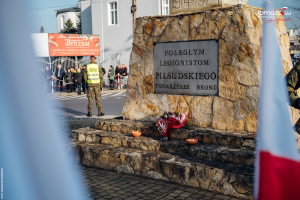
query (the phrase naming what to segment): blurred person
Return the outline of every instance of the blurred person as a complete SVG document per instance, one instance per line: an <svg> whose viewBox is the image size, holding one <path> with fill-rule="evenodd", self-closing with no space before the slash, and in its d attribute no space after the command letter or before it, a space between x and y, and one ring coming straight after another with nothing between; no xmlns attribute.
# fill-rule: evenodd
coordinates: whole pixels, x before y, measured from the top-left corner
<svg viewBox="0 0 300 200"><path fill-rule="evenodd" d="M57 93L59 90L60 87L60 92L62 92L63 83L63 79L65 75L65 72L63 68L62 70L60 63L57 67L55 74L56 79L57 79L56 81Z"/></svg>
<svg viewBox="0 0 300 200"><path fill-rule="evenodd" d="M46 84L47 89L46 90L47 92L51 92L52 88L53 87L49 87L52 85L52 78L51 78L53 74L52 71L52 69L51 71L47 65L46 68L46 69L43 74Z"/></svg>
<svg viewBox="0 0 300 200"><path fill-rule="evenodd" d="M110 90L113 90L114 86L113 84L114 82L114 70L112 64L109 68L108 76L110 83Z"/></svg>
<svg viewBox="0 0 300 200"><path fill-rule="evenodd" d="M107 74L106 73L106 70L101 66L103 65L100 65L102 69L103 75Z"/></svg>
<svg viewBox="0 0 300 200"><path fill-rule="evenodd" d="M122 77L123 76L127 76L128 75L127 72L127 68L125 64L122 64L122 69L120 70L121 72Z"/></svg>
<svg viewBox="0 0 300 200"><path fill-rule="evenodd" d="M84 76L83 76L82 77L82 90L85 94L86 92L86 80L84 78ZM82 74L83 75L85 70L86 66L87 65L83 65L81 71Z"/></svg>
<svg viewBox="0 0 300 200"><path fill-rule="evenodd" d="M300 99L297 91L300 87L300 62L298 62L295 66L288 74L286 77L287 85L287 89L290 102L292 107L299 109L300 109Z"/></svg>
<svg viewBox="0 0 300 200"><path fill-rule="evenodd" d="M121 76L121 66L119 65L117 65L115 71L115 79L117 80L118 79L117 75L120 74Z"/></svg>
<svg viewBox="0 0 300 200"><path fill-rule="evenodd" d="M98 116L102 116L106 115L102 112L101 97L101 89L103 86L103 74L102 70L100 66L96 64L96 57L92 55L90 58L90 64L89 64L84 72L84 79L86 80L88 88L87 94L88 100L88 104L87 109L88 107L88 112L87 116L92 118L92 112L94 100L94 98L96 99L96 103L98 110Z"/></svg>
<svg viewBox="0 0 300 200"><path fill-rule="evenodd" d="M83 74L82 74L80 69L77 69L77 73L75 75L75 82L77 89L78 96L79 95L81 95L81 86Z"/></svg>
<svg viewBox="0 0 300 200"><path fill-rule="evenodd" d="M76 65L75 68L71 67L72 77L72 78L74 85L75 90L77 87L76 86L75 79L75 75L77 71L76 68L78 68Z"/></svg>
<svg viewBox="0 0 300 200"><path fill-rule="evenodd" d="M70 68L68 68L66 73L65 74L64 79L67 85L66 86L67 92L69 93L73 91L73 90L75 91L74 87L73 83L74 84L72 77L72 73Z"/></svg>
<svg viewBox="0 0 300 200"><path fill-rule="evenodd" d="M119 65L117 65L115 69L115 75L117 75L122 72L120 72L121 70L121 66Z"/></svg>

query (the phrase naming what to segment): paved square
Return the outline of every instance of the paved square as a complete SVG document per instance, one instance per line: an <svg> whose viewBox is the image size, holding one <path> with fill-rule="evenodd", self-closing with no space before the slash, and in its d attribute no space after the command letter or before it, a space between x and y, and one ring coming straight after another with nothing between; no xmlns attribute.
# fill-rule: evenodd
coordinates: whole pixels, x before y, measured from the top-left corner
<svg viewBox="0 0 300 200"><path fill-rule="evenodd" d="M100 200L104 200L108 199L115 200L130 200L165 199L185 199L183 200L192 199L200 199L219 200L223 199L230 200L237 200L237 198L223 195L204 190L191 187L183 186L171 183L158 180L149 179L132 175L118 174L120 173L94 168L82 167L82 170L85 177L84 178L83 183L85 183L89 191L89 195L91 199Z"/></svg>

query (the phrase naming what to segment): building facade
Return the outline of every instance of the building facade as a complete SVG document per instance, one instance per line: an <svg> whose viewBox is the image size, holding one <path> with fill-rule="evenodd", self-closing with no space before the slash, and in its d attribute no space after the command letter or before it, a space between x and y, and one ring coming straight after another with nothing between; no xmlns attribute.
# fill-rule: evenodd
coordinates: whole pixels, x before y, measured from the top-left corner
<svg viewBox="0 0 300 200"><path fill-rule="evenodd" d="M78 6L69 8L62 9L60 10L56 10L57 28L57 33L59 33L64 29L64 25L67 20L69 19L73 22L74 28L76 28L76 24L78 20L78 16L76 15L80 14L81 10L80 8L80 4L78 2Z"/></svg>
<svg viewBox="0 0 300 200"><path fill-rule="evenodd" d="M132 49L133 35L133 15L131 12L131 8L133 4L133 0L109 0L105 1L101 0L81 0L79 3L81 8L82 28L82 34L94 34L100 36L100 56L98 60L107 71L110 65L114 67L119 64L124 64L129 68L130 53ZM136 17L159 15L169 15L169 0L134 0L136 4Z"/></svg>

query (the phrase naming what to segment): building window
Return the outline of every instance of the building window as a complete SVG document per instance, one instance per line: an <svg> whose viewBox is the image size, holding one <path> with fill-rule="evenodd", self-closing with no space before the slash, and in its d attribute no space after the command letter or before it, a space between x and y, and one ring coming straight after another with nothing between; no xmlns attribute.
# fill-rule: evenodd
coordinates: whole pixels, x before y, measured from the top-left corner
<svg viewBox="0 0 300 200"><path fill-rule="evenodd" d="M108 17L109 21L109 25L118 25L118 15L117 6L117 2L109 2L109 15Z"/></svg>
<svg viewBox="0 0 300 200"><path fill-rule="evenodd" d="M162 15L169 15L169 0L162 0Z"/></svg>
<svg viewBox="0 0 300 200"><path fill-rule="evenodd" d="M65 16L63 14L61 17L61 30L65 29L64 28L65 20Z"/></svg>

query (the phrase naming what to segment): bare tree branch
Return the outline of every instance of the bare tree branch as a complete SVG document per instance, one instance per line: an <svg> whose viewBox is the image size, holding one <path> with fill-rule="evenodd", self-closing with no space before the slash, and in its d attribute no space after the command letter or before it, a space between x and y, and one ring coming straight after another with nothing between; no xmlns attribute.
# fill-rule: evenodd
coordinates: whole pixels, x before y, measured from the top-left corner
<svg viewBox="0 0 300 200"><path fill-rule="evenodd" d="M296 19L292 20L293 23L296 29L299 29L300 25L300 0L293 0L293 1L292 5L291 3L285 3L285 7L286 6L293 11L293 14ZM287 0L284 1L287 2Z"/></svg>

